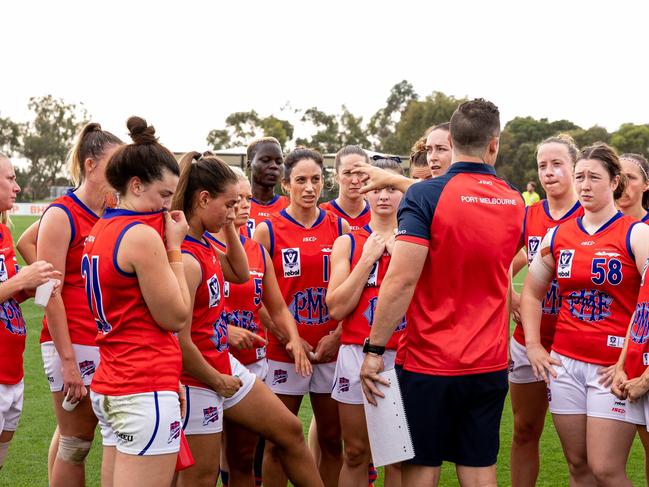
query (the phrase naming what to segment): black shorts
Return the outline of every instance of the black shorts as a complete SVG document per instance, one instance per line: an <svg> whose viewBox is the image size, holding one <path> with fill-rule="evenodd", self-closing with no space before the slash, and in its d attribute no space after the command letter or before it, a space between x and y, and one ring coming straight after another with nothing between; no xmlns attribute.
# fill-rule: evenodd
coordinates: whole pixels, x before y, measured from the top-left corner
<svg viewBox="0 0 649 487"><path fill-rule="evenodd" d="M459 465L473 467L486 467L496 464L499 447L499 432L504 402L508 389L507 370L482 374L455 376L435 376L411 372L401 369L398 374L401 391L403 396L406 415L414 445L415 455L409 462L416 465L440 466L444 460Z"/></svg>

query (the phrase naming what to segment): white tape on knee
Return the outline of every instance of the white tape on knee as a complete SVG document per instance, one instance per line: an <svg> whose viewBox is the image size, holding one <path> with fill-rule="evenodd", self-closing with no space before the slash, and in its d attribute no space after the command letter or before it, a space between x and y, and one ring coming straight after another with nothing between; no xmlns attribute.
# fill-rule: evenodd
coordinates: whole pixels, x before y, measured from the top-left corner
<svg viewBox="0 0 649 487"><path fill-rule="evenodd" d="M75 437L60 436L57 457L58 458L66 462L73 464L83 464L92 446L92 441L83 440Z"/></svg>
<svg viewBox="0 0 649 487"><path fill-rule="evenodd" d="M9 447L10 442L4 442L0 443L0 469L4 465L4 461L7 455Z"/></svg>

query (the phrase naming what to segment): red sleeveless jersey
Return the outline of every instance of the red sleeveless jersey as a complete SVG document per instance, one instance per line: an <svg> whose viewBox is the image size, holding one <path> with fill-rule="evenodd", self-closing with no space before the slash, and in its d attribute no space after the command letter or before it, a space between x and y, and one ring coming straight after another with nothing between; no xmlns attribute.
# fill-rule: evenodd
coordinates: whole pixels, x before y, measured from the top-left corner
<svg viewBox="0 0 649 487"><path fill-rule="evenodd" d="M353 312L343 319L341 340L342 344L362 345L369 335L373 324L378 298L379 289L389 266L391 256L386 250L381 257L374 263L357 305ZM363 248L373 230L367 225L359 230L346 235L351 239L350 264L350 272L356 266L362 256ZM395 350L406 327L405 315L386 344L387 349Z"/></svg>
<svg viewBox="0 0 649 487"><path fill-rule="evenodd" d="M629 379L641 376L649 364L649 282L645 281L647 268L649 264L649 258L644 266L640 289L634 314L632 320L628 345L625 363L625 371Z"/></svg>
<svg viewBox="0 0 649 487"><path fill-rule="evenodd" d="M325 301L330 271L330 257L333 244L336 238L342 234L342 219L323 210L319 210L319 215L312 227L306 228L291 217L285 209L271 216L267 221L270 237L270 253L282 295L296 322L299 335L315 348L320 339L336 328L337 322L329 317L329 311ZM273 333L269 334L268 359L284 362L293 361Z"/></svg>
<svg viewBox="0 0 649 487"><path fill-rule="evenodd" d="M87 305L84 281L81 274L81 264L85 239L100 218L91 210L73 193L70 189L66 194L55 200L45 211L53 207L63 209L68 216L71 234L65 267L65 276L61 291L61 295L65 308L71 343L92 346L96 346L95 339L97 332L93 317ZM40 343L52 341L49 331L46 318L44 317Z"/></svg>
<svg viewBox="0 0 649 487"><path fill-rule="evenodd" d="M555 227L559 224L569 220L583 215L583 208L578 201L567 213L557 220L553 219L550 213L547 200L542 200L526 208L526 213L524 223L523 237L528 259L528 266L530 265L540 246L541 242L549 229ZM541 336L542 345L549 351L551 347L556 325L557 316L561 307L561 298L557 279L553 280L542 303ZM524 331L520 324L516 324L513 337L521 345L525 345Z"/></svg>
<svg viewBox="0 0 649 487"><path fill-rule="evenodd" d="M640 222L619 212L591 236L583 227L580 217L559 225L556 229L551 244L551 248L556 264L555 276L561 291L562 304L558 317L552 348L559 353L577 360L600 365L611 365L617 361L638 295L640 278L630 246L630 235L632 227Z"/></svg>
<svg viewBox="0 0 649 487"><path fill-rule="evenodd" d="M345 212L336 201L334 198L333 200L321 204L320 208L344 219L349 223L351 231L356 231L362 229L365 225L369 225L371 217L369 202L365 201L365 207L357 217L352 217Z"/></svg>
<svg viewBox="0 0 649 487"><path fill-rule="evenodd" d="M93 228L86 240L81 270L85 283L86 302L92 310L98 331L96 341L100 351L100 364L93 378L91 389L101 394L118 396L149 392L178 390L181 367L181 354L178 341L174 334L159 327L152 316L140 290L136 274L125 272L117 266L117 255L120 243L125 233L135 225L142 224L150 226L156 230L163 240L164 228L163 212L141 213L120 209L107 209L104 215Z"/></svg>
<svg viewBox="0 0 649 487"><path fill-rule="evenodd" d="M249 220L245 226L240 227L240 233L248 238L252 238L257 225L267 219L271 214L276 213L288 207L290 201L288 197L281 195L275 195L269 203L264 204L252 197Z"/></svg>
<svg viewBox="0 0 649 487"><path fill-rule="evenodd" d="M241 236L241 242L247 255L250 275L250 279L244 284L233 284L226 281L224 285L225 307L228 324L246 329L266 339L266 333L259 317L259 310L262 306L263 286L263 278L266 271L265 253L261 244L251 239ZM233 348L229 351L243 364L246 365L257 361L266 357L266 346L257 348L240 350ZM226 252L226 244L206 233L220 251Z"/></svg>
<svg viewBox="0 0 649 487"><path fill-rule="evenodd" d="M0 384L12 385L20 382L24 377L23 364L23 353L25 348L26 334L26 325L18 301L23 299L23 293L17 293L0 304ZM6 225L0 223L0 283L5 282L15 276L19 269L10 230Z"/></svg>
<svg viewBox="0 0 649 487"><path fill-rule="evenodd" d="M224 282L222 270L217 253L213 246L205 240L199 241L187 235L181 247L182 252L190 255L196 259L200 265L202 278L200 285L196 291L192 315L191 334L192 340L208 363L219 372L223 374L231 375L231 369L228 348L227 324L224 301ZM210 387L204 384L183 371L181 378L183 384L210 389Z"/></svg>

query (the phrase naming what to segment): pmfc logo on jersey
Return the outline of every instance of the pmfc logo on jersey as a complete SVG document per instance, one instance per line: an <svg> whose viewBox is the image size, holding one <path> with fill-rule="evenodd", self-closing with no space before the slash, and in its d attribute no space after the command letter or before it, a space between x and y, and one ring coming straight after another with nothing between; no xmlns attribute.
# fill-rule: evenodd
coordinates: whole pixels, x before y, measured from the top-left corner
<svg viewBox="0 0 649 487"><path fill-rule="evenodd" d="M254 320L254 315L252 311L246 310L235 310L228 313L228 318L229 324L254 332L258 331L258 327Z"/></svg>
<svg viewBox="0 0 649 487"><path fill-rule="evenodd" d="M217 407L209 407L203 409L203 414L204 416L202 424L203 426L207 426L210 422L211 423L218 421L219 417L219 412Z"/></svg>
<svg viewBox="0 0 649 487"><path fill-rule="evenodd" d="M630 330L630 337L633 342L639 344L645 344L649 338L649 302L642 302L637 304Z"/></svg>
<svg viewBox="0 0 649 487"><path fill-rule="evenodd" d="M288 379L288 374L286 370L278 369L274 371L272 384L274 385L286 383Z"/></svg>
<svg viewBox="0 0 649 487"><path fill-rule="evenodd" d="M22 336L26 336L26 327L20 306L13 298L9 298L8 300L0 304L0 320L4 325L8 332L15 335Z"/></svg>
<svg viewBox="0 0 649 487"><path fill-rule="evenodd" d="M570 313L576 318L585 321L600 321L610 316L612 311L610 309L613 302L613 298L607 294L598 290L592 289L583 289L571 292L566 298L569 304Z"/></svg>
<svg viewBox="0 0 649 487"><path fill-rule="evenodd" d="M535 256L538 252L541 244L542 238L539 236L528 236L528 244L527 248L528 260L528 264L532 264L531 263Z"/></svg>
<svg viewBox="0 0 649 487"><path fill-rule="evenodd" d="M319 287L317 288L308 288L302 291L297 292L289 304L289 309L297 323L310 325L319 325L329 321L329 312L328 307L325 301L326 297L327 289Z"/></svg>
<svg viewBox="0 0 649 487"><path fill-rule="evenodd" d="M378 297L373 297L368 301L368 306L363 314L367 321L370 328L373 324L375 316L376 306L378 301ZM405 315L397 325L394 331L397 332L404 330L406 327L406 318Z"/></svg>
<svg viewBox="0 0 649 487"><path fill-rule="evenodd" d="M218 352L223 352L229 349L228 342L227 330L228 320L228 314L224 311L217 320L213 324L213 333L210 339L214 345Z"/></svg>
<svg viewBox="0 0 649 487"><path fill-rule="evenodd" d="M282 258L283 272L285 278L292 277L298 277L301 275L300 248L287 248L281 250Z"/></svg>
<svg viewBox="0 0 649 487"><path fill-rule="evenodd" d="M181 426L179 421L173 421L170 425L170 433L167 442L169 444L178 439L179 439L181 430Z"/></svg>
<svg viewBox="0 0 649 487"><path fill-rule="evenodd" d="M557 272L557 278L570 278L572 266L575 250L573 249L560 250Z"/></svg>
<svg viewBox="0 0 649 487"><path fill-rule="evenodd" d="M211 308L218 306L220 302L221 298L221 289L220 284L216 275L212 275L206 282L209 294L209 302L208 307Z"/></svg>
<svg viewBox="0 0 649 487"><path fill-rule="evenodd" d="M79 362L79 367L81 375L82 378L88 376L90 376L95 373L96 367L94 361L89 360L85 361Z"/></svg>
<svg viewBox="0 0 649 487"><path fill-rule="evenodd" d="M562 301L562 297L561 297L558 283L556 279L553 279L551 284L542 303L542 312L545 314L549 314L554 315L558 314L561 307Z"/></svg>

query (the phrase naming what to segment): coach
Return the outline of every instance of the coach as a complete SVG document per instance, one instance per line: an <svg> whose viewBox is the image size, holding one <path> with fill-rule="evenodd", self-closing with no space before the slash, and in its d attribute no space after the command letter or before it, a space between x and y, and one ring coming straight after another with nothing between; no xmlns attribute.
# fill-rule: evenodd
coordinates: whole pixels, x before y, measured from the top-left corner
<svg viewBox="0 0 649 487"><path fill-rule="evenodd" d="M366 354L361 372L364 389L370 403L380 394L375 383L382 381L377 374L383 369L382 353L389 338L403 314L407 311L406 335L399 345L405 347L404 361L399 378L416 456L402 466L402 486L437 485L443 460L456 463L461 485L496 485L496 462L499 446L499 430L504 400L507 392L508 296L509 268L520 240L525 205L521 195L496 175L494 168L499 145L500 122L498 107L487 101L478 99L461 104L450 119L450 139L453 155L452 164L445 175L412 185L405 195L398 214L399 230L390 266L380 290L374 324L365 348Z"/></svg>

